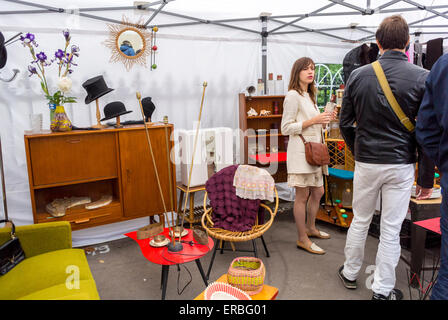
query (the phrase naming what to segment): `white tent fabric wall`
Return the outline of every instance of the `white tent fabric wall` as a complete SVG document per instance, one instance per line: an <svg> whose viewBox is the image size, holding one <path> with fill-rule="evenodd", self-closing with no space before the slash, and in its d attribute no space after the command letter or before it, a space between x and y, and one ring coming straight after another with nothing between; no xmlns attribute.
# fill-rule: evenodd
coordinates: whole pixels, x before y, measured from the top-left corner
<svg viewBox="0 0 448 320"><path fill-rule="evenodd" d="M136 65L128 73L122 64L109 62L111 52L102 44L108 36L106 22L65 14L51 13L47 14L1 15L0 28L7 39L20 31L34 33L40 49L50 55L63 45L62 29L69 27L72 33L72 43L78 45L82 51L72 75L73 85L72 94L78 98L78 103L65 106L69 119L78 127L88 127L96 122L94 102L88 106L83 103L86 94L81 85L84 81L99 74L103 75L108 85L115 90L100 99L101 110L107 103L118 100L124 102L127 109L134 111L122 117L121 121L141 119L135 92L140 91L143 97L151 96L157 107L152 119L159 122L166 114L176 129L195 129L200 105L203 80L208 82L201 127L225 127L238 128L238 94L261 77L261 35L214 25L201 25L160 29L158 39L157 69L153 71ZM2 142L9 215L18 226L33 223L30 200L23 132L30 129L29 114L41 112L44 116L43 128L49 128L49 111L37 79L28 77L27 65L31 60L28 50L18 43L8 46L8 60L7 69L19 69L20 73L14 81L7 83L0 82L0 131ZM299 57L308 56L321 63L340 63L347 52L356 45L314 33L268 36L268 72L283 75L286 90L292 64ZM207 19L238 18L256 16L263 10L277 14L308 13L330 2L323 0L310 2L300 1L258 1L178 0L167 4L165 10ZM122 237L124 233L149 223L147 217L73 232L73 246L80 246L103 242ZM310 18L300 23L311 27L345 26L350 22L377 25L385 15L370 16L330 17ZM109 6L133 6L133 1L108 0L84 1L69 3L66 7L79 8ZM123 14L136 22L141 15L134 10L120 11L92 12L100 16L121 20ZM175 23L189 21L159 14L151 24ZM29 10L33 8L13 3L0 1L0 10ZM348 30L336 33L349 39L354 39L368 35L359 31ZM256 20L236 24L248 29L261 30L261 23ZM423 18L429 13L422 11L408 12L411 21ZM46 0L43 4L57 7L62 5L60 1ZM443 4L443 1L419 1L426 5ZM52 69L49 81L54 84L57 78ZM279 23L269 22L268 30L277 27ZM372 1L372 6L384 4L388 1ZM240 159L238 144L235 148L236 159ZM365 1L350 1L361 6L365 6ZM298 30L293 27L284 27L282 31ZM440 17L429 21L442 24ZM147 18L153 13L146 13L143 17ZM350 11L347 7L337 10ZM177 166L177 177L181 175Z"/></svg>
<svg viewBox="0 0 448 320"><path fill-rule="evenodd" d="M141 113L135 95L136 91L141 92L143 97L151 96L156 106L156 110L152 117L153 121L161 121L164 115L168 116L170 122L178 129L192 129L196 127L199 111L203 80L208 83L201 127L238 127L237 93L258 77L259 55L259 43L175 40L159 39L158 69L154 71L137 66L127 73L122 65L109 63L110 52L100 44L104 39L104 35L95 35L84 36L72 34L72 42L80 46L82 52L73 76L73 95L78 98L78 103L67 106L68 115L74 125L79 127L90 126L96 122L94 103L89 106L82 103L86 94L82 86L83 81L102 73L108 85L115 90L100 99L101 109L109 102L118 100L124 102L127 109L134 111L122 117L122 121L141 119ZM23 135L24 130L30 130L29 113L44 113L44 128L49 128L49 116L48 107L40 91L39 80L27 77L26 62L30 60L28 51L17 43L14 49L9 48L10 58L7 65L22 70L17 79L10 83L3 83L0 87L1 133L2 139L9 215L18 225L33 223L32 218ZM123 225L117 226L111 225L72 233L74 245L99 240L94 236L101 234L103 240L123 234ZM62 37L58 32L53 33L35 33L41 48L51 52L57 50L56 46L48 50L47 44L55 45L57 39ZM136 228L136 224L142 225L147 224L147 219L124 223L132 230ZM8 37L12 32L4 32Z"/></svg>

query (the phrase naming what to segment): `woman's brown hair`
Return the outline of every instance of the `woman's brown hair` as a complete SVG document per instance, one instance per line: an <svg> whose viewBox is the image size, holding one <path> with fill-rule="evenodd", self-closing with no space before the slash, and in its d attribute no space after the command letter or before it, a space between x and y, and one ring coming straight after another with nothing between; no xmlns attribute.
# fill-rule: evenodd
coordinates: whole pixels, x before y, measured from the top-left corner
<svg viewBox="0 0 448 320"><path fill-rule="evenodd" d="M303 91L300 86L300 71L305 70L308 66L312 65L314 69L315 64L311 58L306 57L302 57L295 62L292 68L291 72L290 81L288 86L288 90L296 90L299 94L303 95ZM308 89L307 91L310 97L314 104L316 104L316 90L314 81L308 85Z"/></svg>

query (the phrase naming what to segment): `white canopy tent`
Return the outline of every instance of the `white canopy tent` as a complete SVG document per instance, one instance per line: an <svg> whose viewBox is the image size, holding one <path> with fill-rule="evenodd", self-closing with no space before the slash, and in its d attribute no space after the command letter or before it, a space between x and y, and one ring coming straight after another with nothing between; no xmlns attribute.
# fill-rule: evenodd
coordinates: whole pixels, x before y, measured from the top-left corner
<svg viewBox="0 0 448 320"><path fill-rule="evenodd" d="M291 65L300 56L309 56L319 63L341 63L346 52L365 42L374 41L374 32L383 18L392 14L401 13L409 23L413 41L425 42L431 39L448 36L448 4L446 0L388 1L362 0L356 1L324 0L306 1L284 0L273 1L263 0L167 0L148 2L138 2L122 0L76 0L69 2L42 0L34 2L0 0L0 29L7 40L20 32L35 34L40 49L51 54L63 45L62 29L70 28L73 43L82 49L72 77L73 83L72 95L78 97L78 103L66 105L66 110L71 121L78 127L90 126L96 122L95 106L82 103L86 94L81 84L89 78L102 74L108 85L116 90L101 98L101 109L109 102L120 100L133 112L122 117L122 121L140 119L135 92L152 97L157 107L152 119L159 121L166 114L176 129L194 129L199 110L203 80L208 83L201 127L225 127L238 128L238 94L270 72L283 75L287 86ZM29 52L18 42L8 45L8 64L1 71L0 77L4 78L14 69L21 70L12 82L0 82L0 125L9 215L17 225L33 223L26 164L23 133L30 128L29 114L44 113L44 129L49 127L48 107L37 80L28 76ZM124 16L136 23L142 21L149 27L158 26L157 40L156 71L136 65L128 72L122 64L109 62L111 52L103 43L108 35L107 23L119 23ZM73 245L78 246L112 240L149 222L145 218L73 232ZM58 80L49 75L50 87ZM261 21L260 15L267 16L265 24Z"/></svg>

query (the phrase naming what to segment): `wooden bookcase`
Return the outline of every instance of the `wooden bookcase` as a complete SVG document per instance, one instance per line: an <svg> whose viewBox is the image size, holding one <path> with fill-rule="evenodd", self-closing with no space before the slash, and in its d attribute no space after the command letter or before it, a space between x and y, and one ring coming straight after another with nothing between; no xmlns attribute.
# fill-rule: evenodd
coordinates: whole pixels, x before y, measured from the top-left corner
<svg viewBox="0 0 448 320"><path fill-rule="evenodd" d="M275 182L287 182L286 157L286 145L285 141L289 137L281 135L281 124L283 109L284 95L278 96L255 96L249 97L242 93L239 96L239 126L241 131L240 142L240 152L243 164L251 164L265 168L273 175ZM252 107L258 114L258 116L248 116L247 113ZM260 161L256 155L266 155L268 160L264 161ZM266 116L260 116L261 110L266 110L272 113ZM278 114L274 114L274 105L276 102L278 106ZM273 168L269 169L271 162L276 162L277 168ZM272 147L278 147L278 152L272 152ZM256 131L260 129L267 130L264 134ZM256 150L254 145L261 148Z"/></svg>
<svg viewBox="0 0 448 320"><path fill-rule="evenodd" d="M24 134L31 199L34 223L40 223L64 220L70 222L73 230L80 229L142 217L163 214L164 210L157 183L156 176L143 125L133 125L118 129L113 128L98 130L73 131L64 133L56 133ZM174 126L155 123L149 127L149 133L164 196L164 200L168 211L177 212L175 164L167 159L166 146L166 132L168 136L170 151L174 146L174 142L169 140ZM113 202L106 206L89 210L82 205L68 209L65 216L56 218L47 213L45 207L55 199L67 197L90 197L93 203L104 195L113 195ZM169 182L169 165L172 178Z"/></svg>

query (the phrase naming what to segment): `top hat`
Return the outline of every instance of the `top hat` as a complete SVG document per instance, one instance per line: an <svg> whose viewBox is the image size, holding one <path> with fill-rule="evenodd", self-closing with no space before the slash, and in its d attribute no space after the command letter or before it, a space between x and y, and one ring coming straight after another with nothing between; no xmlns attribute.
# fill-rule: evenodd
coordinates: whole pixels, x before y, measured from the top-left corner
<svg viewBox="0 0 448 320"><path fill-rule="evenodd" d="M151 118L152 115L155 109L155 105L154 104L151 100L151 97L146 97L142 99L142 105L144 114L146 118L146 119Z"/></svg>
<svg viewBox="0 0 448 320"><path fill-rule="evenodd" d="M108 104L104 107L104 113L105 117L99 121L101 121L108 120L131 112L133 111L126 111L125 105L121 102L120 101L116 101Z"/></svg>
<svg viewBox="0 0 448 320"><path fill-rule="evenodd" d="M4 67L6 65L7 57L7 53L6 48L4 42L5 44L5 39L2 33L0 31L0 69Z"/></svg>
<svg viewBox="0 0 448 320"><path fill-rule="evenodd" d="M88 104L106 94L114 90L115 89L108 88L102 75L95 77L88 80L83 83L82 85L87 92L87 95L85 99L85 103Z"/></svg>

